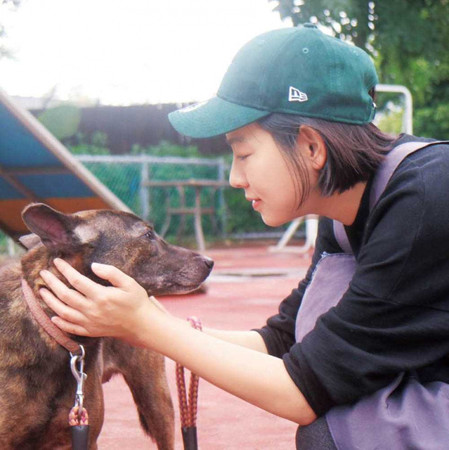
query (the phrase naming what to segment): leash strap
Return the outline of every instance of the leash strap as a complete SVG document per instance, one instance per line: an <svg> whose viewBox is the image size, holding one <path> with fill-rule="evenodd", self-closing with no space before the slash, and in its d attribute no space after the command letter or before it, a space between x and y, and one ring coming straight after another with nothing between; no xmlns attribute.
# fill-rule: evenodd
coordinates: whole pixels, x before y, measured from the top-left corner
<svg viewBox="0 0 449 450"><path fill-rule="evenodd" d="M178 396L180 412L181 427L184 446L184 450L197 450L198 448L196 423L197 413L198 390L199 378L196 374L192 373L190 375L189 391L187 400L187 392L183 365L176 364L176 380L178 391ZM201 331L202 329L201 321L195 317L186 318L190 323L192 327Z"/></svg>
<svg viewBox="0 0 449 450"><path fill-rule="evenodd" d="M71 426L72 450L88 450L89 432L89 425L74 425L76 426Z"/></svg>

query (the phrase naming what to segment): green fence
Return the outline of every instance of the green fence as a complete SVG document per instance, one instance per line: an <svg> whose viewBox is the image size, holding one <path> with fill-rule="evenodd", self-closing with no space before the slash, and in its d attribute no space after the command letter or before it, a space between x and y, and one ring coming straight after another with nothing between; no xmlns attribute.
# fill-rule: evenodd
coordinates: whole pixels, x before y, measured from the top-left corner
<svg viewBox="0 0 449 450"><path fill-rule="evenodd" d="M179 193L176 188L144 187L146 181L166 181L194 179L223 181L228 179L230 166L221 158L203 158L165 157L143 155L73 155L81 162L106 186L134 212L141 217L153 223L157 232L160 232L166 219L166 210L168 203L173 207L178 206L180 201ZM205 236L207 241L227 239L280 238L285 230L286 226L273 229L265 225L246 200L242 191L227 187L216 189L210 188L202 189L202 205L214 205L215 216L205 215L202 222ZM183 237L193 241L194 233L193 216L189 215L184 218L184 223L181 228L181 216L174 216L166 235L169 240L184 243ZM0 254L7 254L13 252L13 247L4 234L0 232ZM186 206L194 206L194 188L185 187ZM303 237L304 231L302 227L297 233L297 237Z"/></svg>
<svg viewBox="0 0 449 450"><path fill-rule="evenodd" d="M132 210L138 215L154 224L156 231L160 231L166 219L166 210L168 203L173 207L179 206L180 198L179 193L175 187L145 187L144 183L150 181L166 181L195 179L218 180L222 181L226 179L227 169L223 159L185 158L177 157L157 157L145 155L136 156L78 155L77 158L104 184ZM203 220L203 226L206 235L226 234L226 226L227 210L225 204L224 189L215 190L204 189L202 193L202 204L213 204L216 211L215 219L205 216ZM187 206L194 206L194 189L187 187L185 191L185 201ZM193 217L185 217L184 235L193 235ZM168 231L169 238L178 231L180 218L175 216Z"/></svg>

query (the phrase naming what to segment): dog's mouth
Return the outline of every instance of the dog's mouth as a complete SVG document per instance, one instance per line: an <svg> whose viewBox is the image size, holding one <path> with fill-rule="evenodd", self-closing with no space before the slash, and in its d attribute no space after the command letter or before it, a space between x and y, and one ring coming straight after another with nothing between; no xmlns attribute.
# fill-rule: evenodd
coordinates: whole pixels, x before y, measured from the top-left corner
<svg viewBox="0 0 449 450"><path fill-rule="evenodd" d="M147 289L147 294L155 296L180 295L188 294L193 292L201 288L203 284L203 282L199 283L191 284L171 284L170 286L166 285L160 288L155 288L155 287Z"/></svg>

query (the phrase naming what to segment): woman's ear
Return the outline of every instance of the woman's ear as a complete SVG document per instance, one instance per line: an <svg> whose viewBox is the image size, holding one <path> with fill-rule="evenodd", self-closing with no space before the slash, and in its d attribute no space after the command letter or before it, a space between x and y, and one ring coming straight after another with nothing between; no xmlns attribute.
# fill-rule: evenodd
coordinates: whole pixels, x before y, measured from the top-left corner
<svg viewBox="0 0 449 450"><path fill-rule="evenodd" d="M302 154L311 164L312 168L319 171L324 167L327 159L327 150L324 141L318 132L314 129L306 125L302 125L299 130L297 141L298 147L302 153Z"/></svg>

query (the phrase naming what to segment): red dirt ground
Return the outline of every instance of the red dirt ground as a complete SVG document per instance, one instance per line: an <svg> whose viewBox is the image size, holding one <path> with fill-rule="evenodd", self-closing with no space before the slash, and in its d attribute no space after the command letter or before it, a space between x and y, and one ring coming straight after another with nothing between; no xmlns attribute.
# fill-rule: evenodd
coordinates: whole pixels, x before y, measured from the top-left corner
<svg viewBox="0 0 449 450"><path fill-rule="evenodd" d="M265 247L243 247L228 249L212 249L204 252L215 260L213 275L207 281L207 293L160 298L166 308L177 317L198 316L205 326L227 329L250 329L263 325L266 318L275 313L280 300L289 294L304 274L310 260L310 254L286 253L272 253ZM295 424L272 415L240 400L200 379L197 423L199 448L205 450L255 449L262 450L294 448ZM140 450L157 448L140 429L132 398L125 383L119 376L104 385L105 395L105 421L98 448L107 450L124 449ZM183 446L180 431L178 404L175 379L175 363L167 359L167 369L176 415L176 450L182 450Z"/></svg>

